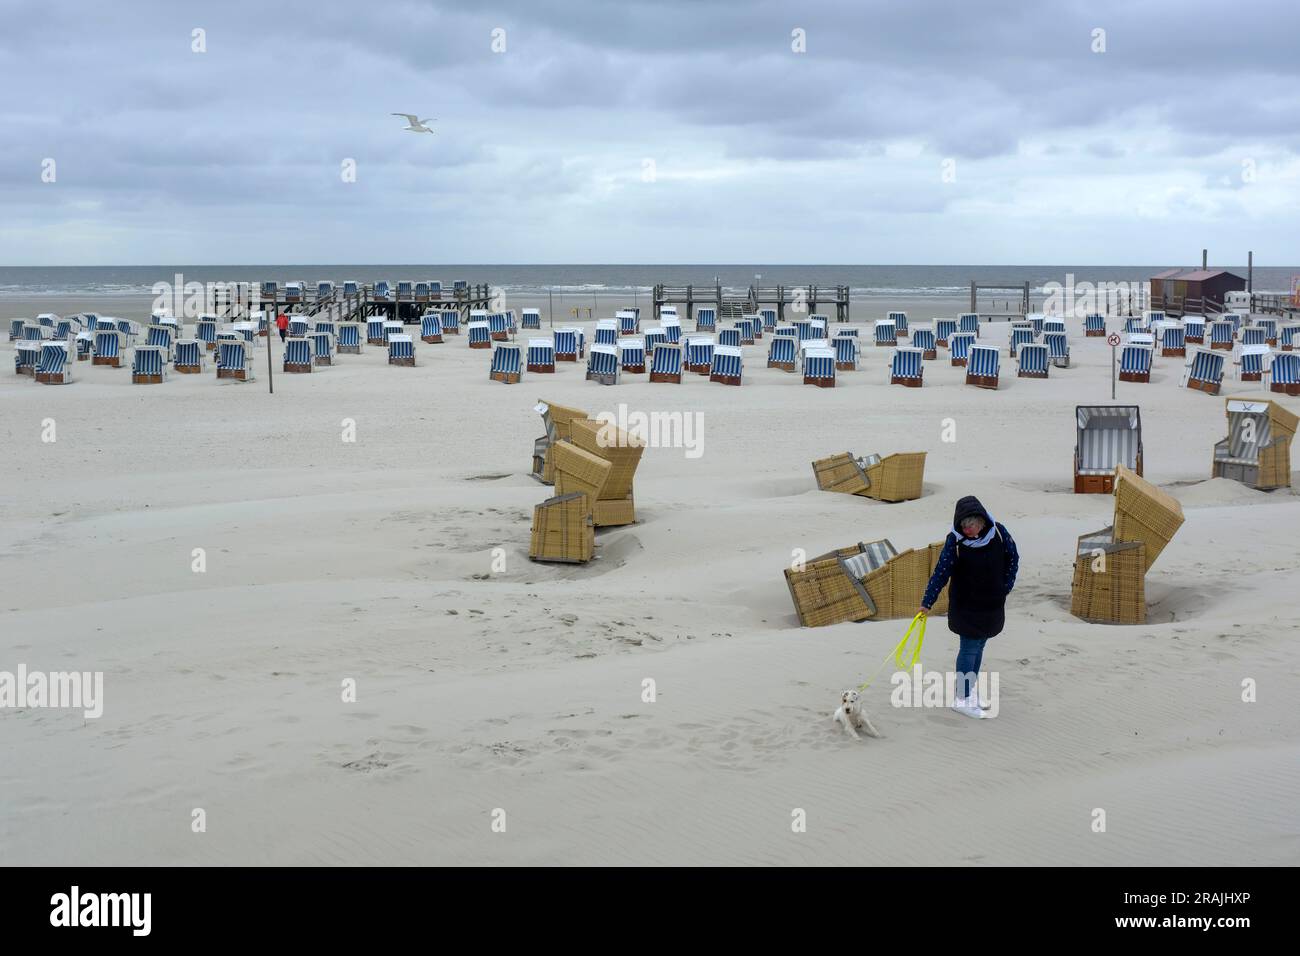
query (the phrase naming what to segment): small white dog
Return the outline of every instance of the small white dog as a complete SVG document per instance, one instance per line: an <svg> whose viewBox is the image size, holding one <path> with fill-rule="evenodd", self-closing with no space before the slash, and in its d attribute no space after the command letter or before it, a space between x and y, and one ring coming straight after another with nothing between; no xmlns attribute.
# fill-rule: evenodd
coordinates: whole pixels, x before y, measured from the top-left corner
<svg viewBox="0 0 1300 956"><path fill-rule="evenodd" d="M868 736L877 738L881 736L871 723L864 712L859 692L855 688L842 692L840 705L833 715L833 720L843 726L846 732L856 739L860 739L857 730L863 730Z"/></svg>

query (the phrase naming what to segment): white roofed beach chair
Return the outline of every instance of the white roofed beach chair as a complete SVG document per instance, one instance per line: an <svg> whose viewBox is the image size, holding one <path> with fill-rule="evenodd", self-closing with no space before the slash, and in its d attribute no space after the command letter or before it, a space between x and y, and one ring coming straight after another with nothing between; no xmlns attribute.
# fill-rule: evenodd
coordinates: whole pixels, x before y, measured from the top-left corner
<svg viewBox="0 0 1300 956"><path fill-rule="evenodd" d="M40 360L40 356L43 343L38 341L20 340L15 343L14 359L15 365L15 374L21 375L34 376Z"/></svg>
<svg viewBox="0 0 1300 956"><path fill-rule="evenodd" d="M1241 482L1256 489L1266 491L1291 485L1290 449L1300 418L1274 401L1228 398L1225 403L1230 434L1214 446L1211 475Z"/></svg>
<svg viewBox="0 0 1300 956"><path fill-rule="evenodd" d="M586 379L605 385L614 385L618 383L619 365L619 349L615 343L594 343L588 355Z"/></svg>
<svg viewBox="0 0 1300 956"><path fill-rule="evenodd" d="M444 334L460 334L460 313L456 310L451 310L442 310L440 317L440 323Z"/></svg>
<svg viewBox="0 0 1300 956"><path fill-rule="evenodd" d="M521 350L519 345L515 343L499 343L494 347L490 371L490 380L508 384L518 384L521 380Z"/></svg>
<svg viewBox="0 0 1300 956"><path fill-rule="evenodd" d="M1188 358L1188 365L1184 372L1184 385L1189 388L1200 390L1212 395L1219 395L1223 374L1225 356L1220 352L1197 348Z"/></svg>
<svg viewBox="0 0 1300 956"><path fill-rule="evenodd" d="M722 384L738 386L742 384L743 366L743 350L738 346L721 345L715 347L709 381L718 382Z"/></svg>
<svg viewBox="0 0 1300 956"><path fill-rule="evenodd" d="M929 328L918 328L912 331L912 347L921 351L925 360L933 360L937 358L937 343L935 331Z"/></svg>
<svg viewBox="0 0 1300 956"><path fill-rule="evenodd" d="M388 365L415 367L415 347L413 338L410 334L402 333L393 333L388 336Z"/></svg>
<svg viewBox="0 0 1300 956"><path fill-rule="evenodd" d="M1070 349L1067 336L1064 332L1044 332L1044 343L1048 350L1048 357L1051 364L1060 368L1068 368L1070 364Z"/></svg>
<svg viewBox="0 0 1300 956"><path fill-rule="evenodd" d="M619 332L619 324L617 319L602 319L597 321L595 330L594 345L615 345Z"/></svg>
<svg viewBox="0 0 1300 956"><path fill-rule="evenodd" d="M1020 345L1017 356L1017 377L1032 378L1048 378L1049 361L1048 346L1044 343L1028 343Z"/></svg>
<svg viewBox="0 0 1300 956"><path fill-rule="evenodd" d="M993 346L973 345L970 349L967 361L966 384L989 389L997 389L999 381L1000 350Z"/></svg>
<svg viewBox="0 0 1300 956"><path fill-rule="evenodd" d="M715 344L712 337L701 335L691 335L685 339L683 361L685 371L707 375L711 372L712 361Z"/></svg>
<svg viewBox="0 0 1300 956"><path fill-rule="evenodd" d="M163 349L158 346L139 346L134 349L131 377L132 384L159 384L163 383L166 371L167 355Z"/></svg>
<svg viewBox="0 0 1300 956"><path fill-rule="evenodd" d="M831 343L835 353L837 370L846 371L853 371L857 369L859 346L858 338L853 335L837 335Z"/></svg>
<svg viewBox="0 0 1300 956"><path fill-rule="evenodd" d="M621 370L625 373L645 374L646 369L644 340L636 335L619 338L620 362Z"/></svg>
<svg viewBox="0 0 1300 956"><path fill-rule="evenodd" d="M95 333L92 365L98 366L121 367L122 335L116 328L109 328L101 327Z"/></svg>
<svg viewBox="0 0 1300 956"><path fill-rule="evenodd" d="M1085 337L1105 337L1106 332L1104 315L1094 313L1085 315L1084 320L1084 331Z"/></svg>
<svg viewBox="0 0 1300 956"><path fill-rule="evenodd" d="M173 364L174 370L180 374L198 374L202 372L202 360L205 350L202 343L196 340L181 340L176 343Z"/></svg>
<svg viewBox="0 0 1300 956"><path fill-rule="evenodd" d="M665 342L659 342L654 347L651 357L651 367L649 379L652 383L656 382L680 384L682 379L682 350L680 345L676 345Z"/></svg>
<svg viewBox="0 0 1300 956"><path fill-rule="evenodd" d="M533 308L524 308L521 314L521 328L524 330L540 330L540 310Z"/></svg>
<svg viewBox="0 0 1300 956"><path fill-rule="evenodd" d="M963 367L967 365L970 350L977 340L973 333L959 332L951 336L949 343L951 366Z"/></svg>
<svg viewBox="0 0 1300 956"><path fill-rule="evenodd" d="M900 311L892 311L887 313L887 320L893 323L897 337L907 337L909 334L909 327L907 313Z"/></svg>
<svg viewBox="0 0 1300 956"><path fill-rule="evenodd" d="M880 346L895 347L897 338L896 331L897 331L895 323L891 320L887 319L877 320L874 325L874 342L876 346Z"/></svg>
<svg viewBox="0 0 1300 956"><path fill-rule="evenodd" d="M957 331L957 324L956 320L950 319L935 319L935 325L936 345L947 349L950 337Z"/></svg>
<svg viewBox="0 0 1300 956"><path fill-rule="evenodd" d="M1152 359L1152 347L1146 344L1130 343L1124 345L1120 354L1119 381L1139 383L1149 383L1150 379Z"/></svg>
<svg viewBox="0 0 1300 956"><path fill-rule="evenodd" d="M1204 318L1185 318L1183 323L1184 339L1186 345L1200 345L1204 344L1206 325Z"/></svg>
<svg viewBox="0 0 1300 956"><path fill-rule="evenodd" d="M958 316L958 332L963 333L969 333L978 338L979 330L979 317L977 313L963 313Z"/></svg>
<svg viewBox="0 0 1300 956"><path fill-rule="evenodd" d="M836 383L836 355L832 348L812 346L801 350L801 356L803 376L803 384L825 388L834 387Z"/></svg>
<svg viewBox="0 0 1300 956"><path fill-rule="evenodd" d="M1294 352L1283 352L1274 357L1270 372L1270 391L1293 396L1300 395L1300 353Z"/></svg>
<svg viewBox="0 0 1300 956"><path fill-rule="evenodd" d="M1183 327L1175 324L1167 324L1161 329L1160 340L1161 355L1168 357L1186 357L1186 346Z"/></svg>
<svg viewBox="0 0 1300 956"><path fill-rule="evenodd" d="M891 374L890 383L915 388L922 388L924 367L922 351L914 348L900 348L895 351L891 365Z"/></svg>
<svg viewBox="0 0 1300 956"><path fill-rule="evenodd" d="M777 334L771 338L767 364L769 368L778 368L788 372L795 371L796 363L797 341L793 336Z"/></svg>
<svg viewBox="0 0 1300 956"><path fill-rule="evenodd" d="M738 328L722 329L718 336L718 344L729 347L740 347L742 340L741 330Z"/></svg>
<svg viewBox="0 0 1300 956"><path fill-rule="evenodd" d="M363 348L360 325L356 323L341 323L338 328L339 333L338 337L337 350L340 354L360 354Z"/></svg>
<svg viewBox="0 0 1300 956"><path fill-rule="evenodd" d="M1271 351L1267 345L1263 344L1241 345L1237 360L1239 381L1260 382L1271 365Z"/></svg>
<svg viewBox="0 0 1300 956"><path fill-rule="evenodd" d="M36 382L44 384L67 384L73 380L73 369L75 365L75 338L69 337L61 341L49 341L41 343L36 366L33 376Z"/></svg>
<svg viewBox="0 0 1300 956"><path fill-rule="evenodd" d="M1220 320L1210 323L1209 330L1210 348L1216 350L1231 350L1233 346L1233 340L1235 331L1232 322Z"/></svg>
<svg viewBox="0 0 1300 956"><path fill-rule="evenodd" d="M492 339L488 322L479 320L471 320L467 327L467 343L470 349L492 349ZM556 336L557 347L556 349L558 358L560 333L557 329Z"/></svg>
<svg viewBox="0 0 1300 956"><path fill-rule="evenodd" d="M1141 475L1143 468L1143 452L1140 413L1138 406L1076 406L1076 443L1074 457L1074 493L1113 493L1116 467L1121 465Z"/></svg>
<svg viewBox="0 0 1300 956"><path fill-rule="evenodd" d="M306 338L312 345L312 358L315 366L331 366L333 362L335 339L333 335L327 332L312 332Z"/></svg>
<svg viewBox="0 0 1300 956"><path fill-rule="evenodd" d="M439 344L443 342L443 332L440 313L436 312L426 312L421 319L421 341L430 344Z"/></svg>
<svg viewBox="0 0 1300 956"><path fill-rule="evenodd" d="M528 342L528 348L526 365L527 371L545 374L555 373L555 349L553 339L531 338Z"/></svg>
<svg viewBox="0 0 1300 956"><path fill-rule="evenodd" d="M310 373L313 367L312 352L312 343L304 337L290 337L285 340L283 354L283 370L287 373Z"/></svg>
<svg viewBox="0 0 1300 956"><path fill-rule="evenodd" d="M227 379L244 382L254 380L251 346L241 338L221 338L225 333L220 333L217 345L216 377L218 380Z"/></svg>
<svg viewBox="0 0 1300 956"><path fill-rule="evenodd" d="M555 358L557 362L577 362L581 351L579 344L579 330L570 327L554 329L553 335Z"/></svg>

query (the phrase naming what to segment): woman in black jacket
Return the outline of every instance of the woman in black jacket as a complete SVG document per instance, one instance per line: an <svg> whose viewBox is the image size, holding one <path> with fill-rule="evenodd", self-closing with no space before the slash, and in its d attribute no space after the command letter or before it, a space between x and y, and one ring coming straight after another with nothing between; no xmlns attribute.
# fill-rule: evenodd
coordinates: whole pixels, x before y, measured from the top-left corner
<svg viewBox="0 0 1300 956"><path fill-rule="evenodd" d="M1014 586L1018 569L1018 552L1014 541L1005 527L995 521L976 497L968 496L957 501L953 524L923 598L920 613L927 615L945 585L950 583L948 628L961 638L956 664L956 698L953 709L969 717L987 717L980 705L975 686L986 640L1001 633L1005 622L1005 599Z"/></svg>

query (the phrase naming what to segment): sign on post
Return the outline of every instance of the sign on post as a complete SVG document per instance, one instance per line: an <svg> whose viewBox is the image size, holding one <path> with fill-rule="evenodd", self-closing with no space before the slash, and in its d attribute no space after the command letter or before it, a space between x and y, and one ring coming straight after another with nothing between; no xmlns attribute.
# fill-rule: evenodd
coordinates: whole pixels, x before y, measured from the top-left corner
<svg viewBox="0 0 1300 956"><path fill-rule="evenodd" d="M1116 396L1117 364L1117 349L1122 340L1119 334L1113 332L1108 335L1107 340L1112 349L1112 400L1115 400Z"/></svg>

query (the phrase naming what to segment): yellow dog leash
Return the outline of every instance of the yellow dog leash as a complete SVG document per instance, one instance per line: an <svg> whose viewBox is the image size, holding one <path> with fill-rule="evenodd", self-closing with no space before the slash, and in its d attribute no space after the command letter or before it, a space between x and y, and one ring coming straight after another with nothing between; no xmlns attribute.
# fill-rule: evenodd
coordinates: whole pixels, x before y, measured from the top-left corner
<svg viewBox="0 0 1300 956"><path fill-rule="evenodd" d="M886 657L868 680L859 686L859 691L864 690L872 683L892 657L900 670L909 670L917 664L922 649L927 619L926 613L918 613L912 620L910 626L900 642ZM909 662L904 663L905 649L914 631L919 625L916 644Z"/></svg>

